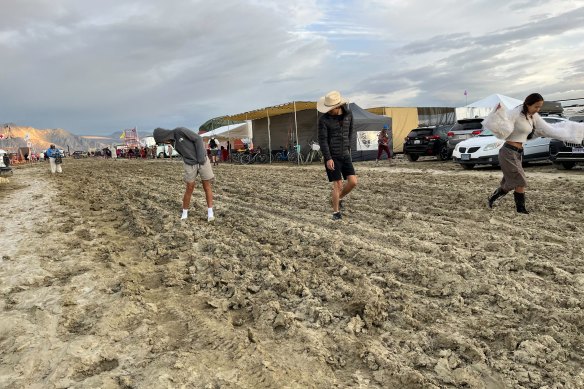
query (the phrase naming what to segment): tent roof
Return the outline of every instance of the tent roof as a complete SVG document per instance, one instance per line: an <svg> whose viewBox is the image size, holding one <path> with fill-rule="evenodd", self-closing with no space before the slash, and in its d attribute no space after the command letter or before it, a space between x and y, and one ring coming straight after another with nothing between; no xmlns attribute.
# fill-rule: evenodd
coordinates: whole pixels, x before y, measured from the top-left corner
<svg viewBox="0 0 584 389"><path fill-rule="evenodd" d="M213 137L225 139L234 138L232 139L251 138L250 126L246 123L242 123L238 124L234 124L220 127L200 135L202 136L200 137L207 138Z"/></svg>
<svg viewBox="0 0 584 389"><path fill-rule="evenodd" d="M499 103L503 104L507 109L513 109L519 105L523 104L523 101L514 98L499 94L494 94L480 100L474 102L465 106L470 108L477 107L482 107L491 108L495 107Z"/></svg>
<svg viewBox="0 0 584 389"><path fill-rule="evenodd" d="M294 112L294 105L297 111L312 109L316 109L316 102L304 101L296 101L269 107L267 107L237 114L224 116L223 119L234 120L250 120L261 119L270 116L270 117L288 113Z"/></svg>
<svg viewBox="0 0 584 389"><path fill-rule="evenodd" d="M373 123L380 123L381 125L386 124L391 124L391 120L386 116L378 115L370 112L360 107L355 103L349 103L349 108L353 115L353 119L356 121L365 121Z"/></svg>

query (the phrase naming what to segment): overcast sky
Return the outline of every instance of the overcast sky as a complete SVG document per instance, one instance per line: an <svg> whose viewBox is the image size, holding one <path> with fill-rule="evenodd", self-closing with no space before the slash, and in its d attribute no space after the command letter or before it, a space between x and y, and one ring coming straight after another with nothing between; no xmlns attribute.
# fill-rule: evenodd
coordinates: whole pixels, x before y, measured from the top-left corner
<svg viewBox="0 0 584 389"><path fill-rule="evenodd" d="M584 97L584 0L363 0L355 1L303 0L287 1L245 0L0 0L0 123L10 122L41 128L63 128L77 134L107 134L136 125L140 131L149 131L158 126L169 128L184 126L194 129L211 117L237 113L296 100L315 100L334 88L361 106L465 106L464 90L468 91L468 103L496 92L521 99L531 92L541 92L547 100Z"/></svg>

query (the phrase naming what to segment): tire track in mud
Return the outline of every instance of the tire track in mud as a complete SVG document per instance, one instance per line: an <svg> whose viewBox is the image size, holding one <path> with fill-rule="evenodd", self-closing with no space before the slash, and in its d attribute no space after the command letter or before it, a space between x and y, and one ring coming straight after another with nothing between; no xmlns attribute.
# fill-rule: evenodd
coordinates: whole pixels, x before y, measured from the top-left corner
<svg viewBox="0 0 584 389"><path fill-rule="evenodd" d="M572 361L579 351L576 342L578 310L584 308L577 298L584 284L579 274L583 217L568 202L577 202L579 191L575 182L561 183L566 198L535 180L533 196L537 211L531 219L510 216L511 203L491 213L477 206L496 180L491 172L465 177L460 186L447 181L461 179L456 171L432 175L403 172L389 174L392 180L380 180L384 173L363 168L359 186L347 201L346 219L339 223L330 222L329 189L321 166L297 169L287 166L221 166L217 169L216 200L217 223L210 225L196 216L181 224L178 220L182 190L180 163L86 161L70 166L76 177L93 177L83 183L83 198L79 200L72 194L79 182L63 183L71 193L65 205L81 215L82 226L68 227L73 250L90 252L97 264L84 273L70 277L69 283L81 282L92 272L110 277L111 298L119 298L134 308L133 319L115 324L116 334L160 327L151 334L174 334L147 346L132 335L119 335L127 353L112 370L102 371L95 362L76 365L78 373L95 371L99 374L85 379L96 380L100 377L120 377L120 368L146 380L159 369L169 371L172 350L188 350L183 363L188 367L206 354L217 362L217 372L236 361L243 367L241 376L214 377L212 372L201 373L202 382L257 387L284 383L342 382L346 388L366 381L370 387L387 387L397 383L387 372L405 371L403 387L437 386L454 387L466 382L479 387L482 375L471 372L476 363L487 363L509 388L519 385L517 377L524 373L540 379L539 386L556 381L570 382L575 365L567 363L563 370L552 367L566 356ZM300 379L303 366L282 369L286 357L280 350L302 350L299 339L310 334L324 360L313 363L314 375ZM107 317L115 308L100 311L81 303L67 314L72 329L77 330L75 321L93 312ZM127 356L137 357L144 346L153 347L160 359L151 361L152 371ZM540 357L540 346L552 350L551 364L535 366L525 361ZM211 311L200 308L202 295L209 295L219 306ZM83 333L86 324L102 337L106 320L98 323L80 322ZM242 327L234 327L228 317L241 314L247 317ZM195 210L203 207L200 184L193 196ZM559 258L545 247L565 247L567 254ZM250 328L260 344L253 344L243 329ZM178 373L175 383L191 381Z"/></svg>

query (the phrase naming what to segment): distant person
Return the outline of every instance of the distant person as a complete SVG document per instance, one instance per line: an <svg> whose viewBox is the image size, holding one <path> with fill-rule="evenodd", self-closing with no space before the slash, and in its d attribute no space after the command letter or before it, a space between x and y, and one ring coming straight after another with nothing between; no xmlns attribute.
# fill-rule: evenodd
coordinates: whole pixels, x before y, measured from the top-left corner
<svg viewBox="0 0 584 389"><path fill-rule="evenodd" d="M55 145L51 144L49 148L45 153L45 154L49 160L50 164L50 170L53 175L56 173L62 173L62 166L61 168L62 160L62 154L59 149L57 149Z"/></svg>
<svg viewBox="0 0 584 389"><path fill-rule="evenodd" d="M384 151L386 152L388 160L392 159L392 154L389 147L389 135L388 131L389 127L388 125L384 125L383 128L378 135L378 152L376 160L376 163L378 163Z"/></svg>
<svg viewBox="0 0 584 389"><path fill-rule="evenodd" d="M346 99L342 98L339 91L331 91L317 102L317 110L322 113L318 121L318 140L324 158L326 171L328 179L332 184L331 199L332 197L333 221L342 219L343 198L351 192L357 185L357 178L351 157L351 142L353 134L353 116L348 108ZM343 179L347 180L343 186Z"/></svg>
<svg viewBox="0 0 584 389"><path fill-rule="evenodd" d="M496 107L483 123L484 127L489 129L500 139L505 140L503 147L499 151L499 162L503 175L500 185L491 195L488 199L488 207L493 208L495 201L504 196L513 189L517 213L528 214L525 204L525 189L527 185L525 173L522 166L524 143L535 136L549 137L570 142L581 143L584 137L584 126L576 123L564 122L551 125L545 122L538 113L544 102L543 97L536 92L527 96L523 104L508 112L500 103Z"/></svg>
<svg viewBox="0 0 584 389"><path fill-rule="evenodd" d="M213 161L213 166L217 166L218 164L217 157L217 153L219 144L218 143L214 137L211 137L209 143L209 147L211 159L212 163Z"/></svg>
<svg viewBox="0 0 584 389"><path fill-rule="evenodd" d="M200 136L187 128L182 127L171 130L157 128L153 131L153 135L157 143L164 143L168 144L173 143L176 150L183 158L185 174L184 172L184 179L186 187L183 199L181 220L188 218L188 211L193 190L194 190L196 177L200 175L206 199L207 207L207 219L209 223L215 220L213 209L213 196L211 183L214 178L213 172L210 161L207 157L204 142Z"/></svg>

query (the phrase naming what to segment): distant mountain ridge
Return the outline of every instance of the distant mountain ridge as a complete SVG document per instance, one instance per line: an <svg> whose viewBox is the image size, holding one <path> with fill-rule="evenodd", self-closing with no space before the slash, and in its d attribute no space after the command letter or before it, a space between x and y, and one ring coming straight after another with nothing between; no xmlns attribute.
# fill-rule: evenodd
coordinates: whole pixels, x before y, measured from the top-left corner
<svg viewBox="0 0 584 389"><path fill-rule="evenodd" d="M4 139L0 139L0 148L15 148L27 146L27 139L32 143L32 147L37 151L46 150L52 144L61 149L72 152L76 150L80 150L87 151L91 149L102 148L106 146L110 146L114 143L121 143L119 137L112 134L112 136L81 136L75 135L64 129L37 129L32 127L20 126L11 123L0 125L0 134L4 135Z"/></svg>

